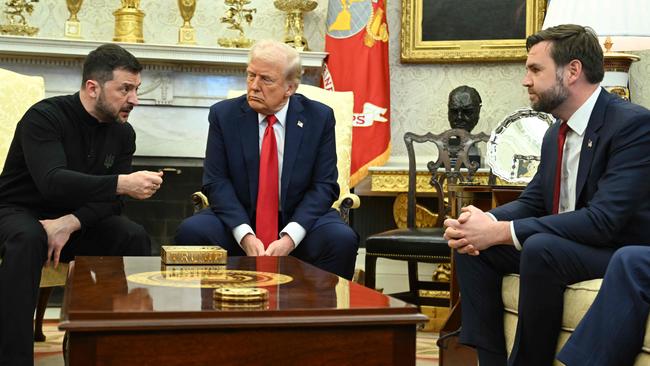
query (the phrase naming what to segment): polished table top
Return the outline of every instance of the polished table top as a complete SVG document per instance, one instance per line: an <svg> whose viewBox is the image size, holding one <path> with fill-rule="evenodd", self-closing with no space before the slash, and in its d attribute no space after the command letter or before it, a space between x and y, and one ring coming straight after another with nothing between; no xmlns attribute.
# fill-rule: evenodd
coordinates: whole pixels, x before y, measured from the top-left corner
<svg viewBox="0 0 650 366"><path fill-rule="evenodd" d="M229 257L226 266L164 267L159 257L77 257L72 265L65 293L60 329L78 331L142 328L157 329L211 327L242 327L258 325L347 324L416 323L426 321L426 317L418 313L416 307L344 279L289 256L285 257ZM214 289L221 286L238 287L260 287L269 290L269 301L261 308L228 308L213 300Z"/></svg>

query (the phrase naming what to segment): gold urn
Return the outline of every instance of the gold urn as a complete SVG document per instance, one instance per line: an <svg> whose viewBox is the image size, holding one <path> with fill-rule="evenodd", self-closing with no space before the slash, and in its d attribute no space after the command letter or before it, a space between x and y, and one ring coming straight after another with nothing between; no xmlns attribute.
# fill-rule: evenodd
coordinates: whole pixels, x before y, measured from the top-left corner
<svg viewBox="0 0 650 366"><path fill-rule="evenodd" d="M115 20L115 29L113 41L121 42L144 43L143 30L143 21L145 14L140 8L139 10L140 0L121 0L122 7L114 12Z"/></svg>
<svg viewBox="0 0 650 366"><path fill-rule="evenodd" d="M274 5L277 9L286 12L285 27L285 33L284 42L290 45L300 51L309 51L307 40L304 36L304 13L314 10L318 4L316 1L310 0L274 0Z"/></svg>
<svg viewBox="0 0 650 366"><path fill-rule="evenodd" d="M178 0L178 5L180 12L182 18L184 22L179 31L179 37L178 44L189 44L193 45L197 43L196 38L196 30L192 26L190 22L194 15L197 3L197 0Z"/></svg>
<svg viewBox="0 0 650 366"><path fill-rule="evenodd" d="M81 25L77 15L81 8L83 0L66 0L67 9L71 15L65 23L64 36L68 38L81 38Z"/></svg>

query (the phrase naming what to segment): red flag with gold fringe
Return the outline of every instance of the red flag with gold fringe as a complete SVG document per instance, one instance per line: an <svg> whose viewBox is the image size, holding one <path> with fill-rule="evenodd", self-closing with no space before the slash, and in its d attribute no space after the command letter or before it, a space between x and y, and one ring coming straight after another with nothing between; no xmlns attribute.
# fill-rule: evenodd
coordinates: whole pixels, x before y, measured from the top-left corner
<svg viewBox="0 0 650 366"><path fill-rule="evenodd" d="M386 21L386 0L329 0L325 49L329 54L323 76L323 88L330 90L354 92L354 112L350 185L354 186L367 175L369 167L384 164L388 159L390 152L390 87L388 53L388 29Z"/></svg>

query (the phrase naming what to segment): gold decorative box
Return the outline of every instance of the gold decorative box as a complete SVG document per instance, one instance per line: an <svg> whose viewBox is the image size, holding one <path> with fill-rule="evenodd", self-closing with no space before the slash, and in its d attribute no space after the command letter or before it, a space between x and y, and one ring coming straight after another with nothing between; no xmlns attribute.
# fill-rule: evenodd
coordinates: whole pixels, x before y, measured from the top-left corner
<svg viewBox="0 0 650 366"><path fill-rule="evenodd" d="M194 265L201 264L226 264L227 258L227 251L218 246L162 246L161 253L161 259L164 264L190 264Z"/></svg>
<svg viewBox="0 0 650 366"><path fill-rule="evenodd" d="M228 272L225 265L197 265L189 264L191 265L163 264L161 266L161 274L163 278L170 279L194 279L227 280L228 276Z"/></svg>

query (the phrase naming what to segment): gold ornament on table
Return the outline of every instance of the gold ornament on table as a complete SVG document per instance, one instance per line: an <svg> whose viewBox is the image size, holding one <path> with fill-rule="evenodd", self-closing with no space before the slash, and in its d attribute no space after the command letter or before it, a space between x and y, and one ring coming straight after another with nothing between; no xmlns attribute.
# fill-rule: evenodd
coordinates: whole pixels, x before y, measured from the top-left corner
<svg viewBox="0 0 650 366"><path fill-rule="evenodd" d="M140 0L121 0L121 8L117 10L112 14L115 16L115 29L113 41L121 42L144 43L143 32L143 20L145 13L139 8L140 4Z"/></svg>
<svg viewBox="0 0 650 366"><path fill-rule="evenodd" d="M229 7L224 17L220 18L220 22L228 24L227 28L229 29L238 31L240 35L236 38L218 38L218 44L223 47L250 48L254 42L254 41L245 37L243 27L243 23L246 22L250 26L253 18L252 14L256 12L255 8L246 9L245 6L250 4L251 0L224 0L225 5Z"/></svg>
<svg viewBox="0 0 650 366"><path fill-rule="evenodd" d="M178 0L178 4L181 16L184 21L184 23L179 30L179 44L196 44L196 30L192 27L190 22L195 12L197 0Z"/></svg>
<svg viewBox="0 0 650 366"><path fill-rule="evenodd" d="M31 26L27 23L24 13L25 12L30 15L34 9L33 3L39 2L37 0L7 0L5 3L6 8L4 11L8 24L0 25L0 33L4 34L24 36L32 36L38 33L39 28Z"/></svg>
<svg viewBox="0 0 650 366"><path fill-rule="evenodd" d="M311 11L317 7L318 3L312 0L276 0L274 3L275 7L280 10L286 12L285 29L285 33L284 42L290 45L300 51L309 51L306 38L304 36L304 28L303 13Z"/></svg>
<svg viewBox="0 0 650 366"><path fill-rule="evenodd" d="M77 16L78 12L79 12L83 2L83 0L66 0L66 4L70 15L69 19L65 22L65 29L64 36L68 38L81 38L81 27L80 22Z"/></svg>

